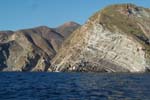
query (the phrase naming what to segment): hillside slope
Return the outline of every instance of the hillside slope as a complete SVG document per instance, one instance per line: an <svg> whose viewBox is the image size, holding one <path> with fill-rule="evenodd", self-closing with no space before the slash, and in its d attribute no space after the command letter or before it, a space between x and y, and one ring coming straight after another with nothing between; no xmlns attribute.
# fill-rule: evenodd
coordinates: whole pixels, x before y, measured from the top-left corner
<svg viewBox="0 0 150 100"><path fill-rule="evenodd" d="M91 17L89 19L85 25L73 32L69 38L63 43L62 47L59 51L59 52L52 61L52 66L48 69L55 71L72 71L99 72L144 72L150 69L150 9L145 8L136 6L137 5L129 4L121 4L117 5L112 5L105 8L95 14Z"/></svg>
<svg viewBox="0 0 150 100"><path fill-rule="evenodd" d="M55 29L46 27L47 26L42 26L38 27L29 29L25 29L13 32L14 31L1 31L0 34L0 71L47 71L50 66L51 62L50 64L51 59L55 56L58 50L65 39L67 37L62 36L60 32L59 34ZM69 26L66 28L64 28L64 34L66 30L74 28L70 31L70 34L68 31L66 34L70 35L74 29L78 28L78 27Z"/></svg>

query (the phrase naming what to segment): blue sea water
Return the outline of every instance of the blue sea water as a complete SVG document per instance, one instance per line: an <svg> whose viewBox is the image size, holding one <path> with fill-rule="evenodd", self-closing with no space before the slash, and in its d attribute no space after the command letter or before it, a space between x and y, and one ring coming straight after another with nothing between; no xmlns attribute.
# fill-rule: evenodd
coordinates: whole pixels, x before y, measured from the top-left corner
<svg viewBox="0 0 150 100"><path fill-rule="evenodd" d="M135 74L123 73L125 74L117 73L110 73L112 74L104 73L44 73L40 72L36 73L32 73L10 72L3 72L1 73L0 74L0 100L150 100L150 75L149 73L141 74Z"/></svg>

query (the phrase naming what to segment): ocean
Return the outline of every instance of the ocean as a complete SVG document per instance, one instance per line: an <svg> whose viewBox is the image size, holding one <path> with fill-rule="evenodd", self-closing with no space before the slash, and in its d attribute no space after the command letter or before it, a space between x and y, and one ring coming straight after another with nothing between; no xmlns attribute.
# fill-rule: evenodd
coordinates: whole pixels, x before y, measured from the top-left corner
<svg viewBox="0 0 150 100"><path fill-rule="evenodd" d="M133 73L135 74L127 73L58 73L36 72L25 72L27 73L21 72L1 72L0 75L0 100L150 100L150 73L139 73L141 74Z"/></svg>

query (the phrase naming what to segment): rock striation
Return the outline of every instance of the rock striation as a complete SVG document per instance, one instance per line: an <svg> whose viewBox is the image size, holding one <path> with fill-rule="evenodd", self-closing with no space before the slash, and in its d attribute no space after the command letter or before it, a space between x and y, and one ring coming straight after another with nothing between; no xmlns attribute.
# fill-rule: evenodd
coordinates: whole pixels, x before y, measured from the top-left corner
<svg viewBox="0 0 150 100"><path fill-rule="evenodd" d="M73 32L70 37L66 39L59 51L56 55L52 60L52 64L50 68L48 69L51 71L58 71L56 72L64 71L71 72L69 71L91 72L144 72L149 70L150 68L150 9L145 8L136 6L137 5L129 4L120 4L118 5L112 5L107 7L96 13L91 17L89 19L84 25Z"/></svg>

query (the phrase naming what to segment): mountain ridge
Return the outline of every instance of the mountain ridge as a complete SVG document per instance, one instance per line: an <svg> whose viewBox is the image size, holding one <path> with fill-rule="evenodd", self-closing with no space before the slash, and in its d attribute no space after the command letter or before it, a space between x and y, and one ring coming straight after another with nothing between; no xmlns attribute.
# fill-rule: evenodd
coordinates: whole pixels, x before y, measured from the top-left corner
<svg viewBox="0 0 150 100"><path fill-rule="evenodd" d="M149 69L149 47L150 23L149 25L150 12L147 8L139 7L132 4L121 4L117 5L112 5L107 7L96 13L91 17L89 19L82 27L73 32L69 38L64 42L63 47L65 48L61 48L59 53L56 55L52 61L52 66L53 64L54 71L80 71L91 72L89 71L96 72L144 72Z"/></svg>
<svg viewBox="0 0 150 100"><path fill-rule="evenodd" d="M82 26L74 22L68 22L55 28L50 28L46 26L41 26L29 29L25 29L16 31L4 31L0 32L0 71L39 71L62 72L133 72L131 73L140 72L146 72L150 70L150 9L137 6L133 4L117 4L108 6L101 10L97 12L88 19L86 23Z"/></svg>
<svg viewBox="0 0 150 100"><path fill-rule="evenodd" d="M28 29L23 29L15 31L1 31L0 34L0 56L1 60L0 63L0 67L1 71L47 71L50 64L51 59L55 56L59 48L64 40L65 37L60 34L62 33L55 32L57 31L53 28L50 28L46 26L41 26L37 27ZM70 28L74 28L72 31L78 27L76 26L75 28L71 26L70 27ZM67 32L68 36L72 33L70 31L70 34L68 33Z"/></svg>

